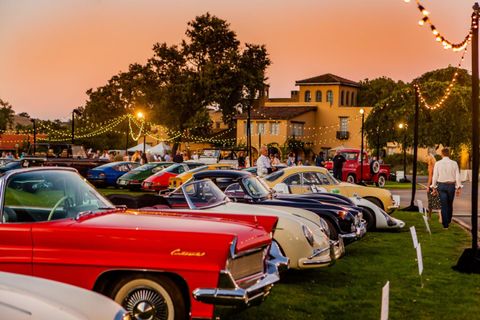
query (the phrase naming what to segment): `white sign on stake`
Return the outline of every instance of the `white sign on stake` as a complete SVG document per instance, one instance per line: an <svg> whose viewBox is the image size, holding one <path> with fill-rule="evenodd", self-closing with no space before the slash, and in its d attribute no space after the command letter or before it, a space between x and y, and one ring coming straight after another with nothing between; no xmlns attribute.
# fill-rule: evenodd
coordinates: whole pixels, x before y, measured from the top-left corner
<svg viewBox="0 0 480 320"><path fill-rule="evenodd" d="M430 235L431 235L431 231L428 220L428 217L424 215L423 217L424 223L425 221L426 228Z"/></svg>
<svg viewBox="0 0 480 320"><path fill-rule="evenodd" d="M388 320L389 316L389 281L387 281L387 282L383 288L382 291L382 295L381 314L381 320Z"/></svg>
<svg viewBox="0 0 480 320"><path fill-rule="evenodd" d="M410 229L411 234L414 248L417 248L418 246L419 245L417 236L415 226L411 226Z"/></svg>
<svg viewBox="0 0 480 320"><path fill-rule="evenodd" d="M421 276L423 272L423 260L422 255L421 246L419 243L417 247L416 246L417 253L417 257L418 267L419 275Z"/></svg>

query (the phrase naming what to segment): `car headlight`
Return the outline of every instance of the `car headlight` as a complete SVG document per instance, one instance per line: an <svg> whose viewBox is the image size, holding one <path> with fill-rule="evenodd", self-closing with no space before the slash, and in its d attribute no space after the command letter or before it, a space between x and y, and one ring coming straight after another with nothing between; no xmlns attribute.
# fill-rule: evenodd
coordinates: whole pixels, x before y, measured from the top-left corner
<svg viewBox="0 0 480 320"><path fill-rule="evenodd" d="M347 211L341 210L337 212L338 216L343 220L347 217L348 213Z"/></svg>
<svg viewBox="0 0 480 320"><path fill-rule="evenodd" d="M305 237L310 245L313 246L314 244L314 236L312 232L306 225L302 225L302 229Z"/></svg>
<svg viewBox="0 0 480 320"><path fill-rule="evenodd" d="M320 225L325 234L329 237L330 237L330 230L328 225L326 221L322 218L320 218Z"/></svg>

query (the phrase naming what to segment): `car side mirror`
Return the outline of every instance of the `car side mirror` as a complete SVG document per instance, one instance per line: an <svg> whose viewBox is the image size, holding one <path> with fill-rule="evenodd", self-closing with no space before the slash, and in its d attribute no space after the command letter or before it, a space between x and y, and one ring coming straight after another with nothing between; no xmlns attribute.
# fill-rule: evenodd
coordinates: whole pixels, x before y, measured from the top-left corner
<svg viewBox="0 0 480 320"><path fill-rule="evenodd" d="M288 185L284 183L277 183L273 188L277 193L282 194L287 194L291 193L289 191Z"/></svg>

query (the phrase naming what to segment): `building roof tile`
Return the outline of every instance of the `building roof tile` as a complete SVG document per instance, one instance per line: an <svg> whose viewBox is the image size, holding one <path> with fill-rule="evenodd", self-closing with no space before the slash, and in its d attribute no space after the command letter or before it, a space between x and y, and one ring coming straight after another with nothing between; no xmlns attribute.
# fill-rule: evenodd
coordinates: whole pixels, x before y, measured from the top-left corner
<svg viewBox="0 0 480 320"><path fill-rule="evenodd" d="M315 84L339 84L343 85L356 87L360 87L360 84L354 81L350 80L329 73L321 75L314 77L296 81L296 85Z"/></svg>
<svg viewBox="0 0 480 320"><path fill-rule="evenodd" d="M296 117L308 112L315 112L317 109L317 107L307 106L295 106L293 107L289 106L282 107L284 106L274 107L267 107L256 109L252 109L251 114L251 119L259 120L260 119L285 120L288 120ZM247 119L247 113L245 112L236 117L236 119Z"/></svg>

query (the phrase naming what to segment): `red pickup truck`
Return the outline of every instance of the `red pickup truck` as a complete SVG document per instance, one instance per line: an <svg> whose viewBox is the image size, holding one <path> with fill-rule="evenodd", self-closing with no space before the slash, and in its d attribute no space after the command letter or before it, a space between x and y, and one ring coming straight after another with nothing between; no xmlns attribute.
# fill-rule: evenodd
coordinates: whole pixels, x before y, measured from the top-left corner
<svg viewBox="0 0 480 320"><path fill-rule="evenodd" d="M360 149L342 149L341 154L347 159L343 166L342 175L342 181L346 181L350 183L358 183L362 180L367 183L374 183L380 187L384 186L390 174L390 165L381 164L376 160L371 160L368 156L366 152L364 152L363 161L363 179L360 179L361 174L360 157ZM325 167L329 170L333 170L333 161L327 161Z"/></svg>

